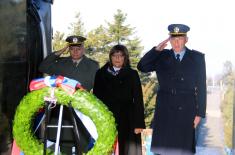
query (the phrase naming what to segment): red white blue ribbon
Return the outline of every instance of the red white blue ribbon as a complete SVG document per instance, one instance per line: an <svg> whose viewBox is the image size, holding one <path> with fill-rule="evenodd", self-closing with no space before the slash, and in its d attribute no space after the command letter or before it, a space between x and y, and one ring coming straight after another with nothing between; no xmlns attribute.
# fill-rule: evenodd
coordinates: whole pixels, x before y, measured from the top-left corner
<svg viewBox="0 0 235 155"><path fill-rule="evenodd" d="M77 87L81 88L81 84L77 81L66 77L60 76L47 76L44 78L35 79L30 82L30 87L29 85L30 91L41 89L45 87L60 87L65 91L70 94L73 94L76 90Z"/></svg>

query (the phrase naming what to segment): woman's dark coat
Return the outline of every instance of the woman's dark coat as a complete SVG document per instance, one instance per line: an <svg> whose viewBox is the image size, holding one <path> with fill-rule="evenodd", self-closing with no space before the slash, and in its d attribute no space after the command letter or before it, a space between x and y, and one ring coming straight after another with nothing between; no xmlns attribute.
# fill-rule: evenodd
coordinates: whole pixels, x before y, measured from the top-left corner
<svg viewBox="0 0 235 155"><path fill-rule="evenodd" d="M93 93L105 104L106 104L109 109L113 114L116 120L118 132L119 144L119 155L141 155L141 136L139 133L138 135L134 134L134 128L145 128L144 117L143 98L141 85L139 77L137 71L132 69L129 67L125 67L120 70L118 75L115 76L106 70L109 66L108 62L107 64L97 71L95 78L94 88L93 89Z"/></svg>
<svg viewBox="0 0 235 155"><path fill-rule="evenodd" d="M153 130L151 150L156 153L162 153L166 150L174 154L192 154L195 150L194 119L196 115L198 116L205 117L206 105L206 74L204 54L187 48L183 58L180 63L175 59L174 51L165 49L162 51L156 51L154 47L147 53L144 56L140 61L138 65L138 69L143 72L147 72L156 71L159 84L159 89L157 95L157 99L153 124Z"/></svg>

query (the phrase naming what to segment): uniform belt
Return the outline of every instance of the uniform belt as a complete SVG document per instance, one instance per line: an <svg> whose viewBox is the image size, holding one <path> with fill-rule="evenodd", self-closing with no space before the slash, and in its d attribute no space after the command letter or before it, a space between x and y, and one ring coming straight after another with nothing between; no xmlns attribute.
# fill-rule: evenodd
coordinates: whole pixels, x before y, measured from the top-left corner
<svg viewBox="0 0 235 155"><path fill-rule="evenodd" d="M177 89L171 88L173 89L161 89L157 92L161 93L172 94L172 95L181 94L195 94L195 90L183 90Z"/></svg>

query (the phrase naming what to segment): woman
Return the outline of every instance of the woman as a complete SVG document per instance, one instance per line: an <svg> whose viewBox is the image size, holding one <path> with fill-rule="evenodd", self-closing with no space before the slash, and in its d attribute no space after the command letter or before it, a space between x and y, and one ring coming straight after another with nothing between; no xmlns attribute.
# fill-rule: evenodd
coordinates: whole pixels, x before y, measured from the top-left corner
<svg viewBox="0 0 235 155"><path fill-rule="evenodd" d="M95 81L94 85L93 92L109 109L113 114L116 120L118 133L119 149L119 155L141 155L141 131L145 128L144 117L143 98L141 85L140 80L138 74L136 70L131 69L129 60L129 56L128 51L126 47L122 45L116 45L110 50L109 57L109 61L102 68L98 70L95 77Z"/></svg>

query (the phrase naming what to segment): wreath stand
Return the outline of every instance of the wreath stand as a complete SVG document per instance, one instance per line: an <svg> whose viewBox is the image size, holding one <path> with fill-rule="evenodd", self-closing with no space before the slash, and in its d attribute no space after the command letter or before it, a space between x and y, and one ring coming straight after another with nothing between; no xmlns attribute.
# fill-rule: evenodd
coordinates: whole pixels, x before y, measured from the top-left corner
<svg viewBox="0 0 235 155"><path fill-rule="evenodd" d="M70 117L72 121L72 125L62 125L63 115L63 105L60 104L60 108L59 112L58 123L57 125L50 125L49 122L50 118L48 117L50 116L49 113L50 113L52 108L55 107L57 101L55 97L54 96L54 89L55 91L54 87L51 91L51 93L50 97L46 97L44 98L45 108L45 112L43 116L36 129L37 130L41 124L44 119L45 119L45 128L43 140L44 146L43 151L43 155L46 155L47 146L47 142L48 128L57 128L57 133L56 138L54 155L58 155L59 153L59 147L61 131L62 128L72 128L75 136L75 145L77 152L78 155L82 155L82 153L80 149L79 150L80 146L80 138L78 130L78 128L74 115L73 110L71 106L71 102L69 102L69 107L68 107L70 115Z"/></svg>

